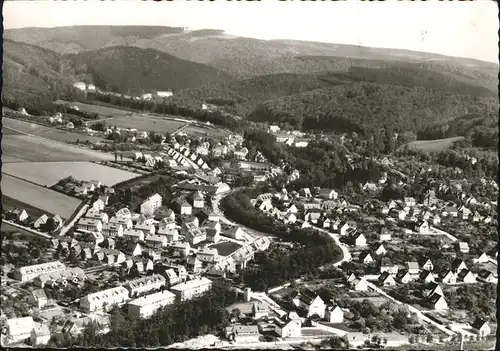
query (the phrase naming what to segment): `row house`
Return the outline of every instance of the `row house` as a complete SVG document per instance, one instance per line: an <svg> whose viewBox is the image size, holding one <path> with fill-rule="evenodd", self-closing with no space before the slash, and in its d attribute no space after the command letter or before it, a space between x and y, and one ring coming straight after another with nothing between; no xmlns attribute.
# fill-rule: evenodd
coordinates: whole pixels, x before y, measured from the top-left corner
<svg viewBox="0 0 500 351"><path fill-rule="evenodd" d="M159 230L173 230L176 228L176 224L175 219L174 219L167 217L165 218L164 218L160 221L158 226L159 228Z"/></svg>
<svg viewBox="0 0 500 351"><path fill-rule="evenodd" d="M31 280L42 274L46 274L66 270L66 266L58 261L51 262L33 265L21 267L15 270L13 274L14 278L22 282L30 281Z"/></svg>
<svg viewBox="0 0 500 351"><path fill-rule="evenodd" d="M206 278L202 277L201 278L188 281L171 287L170 291L174 293L180 301L184 301L192 299L197 297L203 294L208 291L212 289L212 281Z"/></svg>
<svg viewBox="0 0 500 351"><path fill-rule="evenodd" d="M131 219L131 218L124 217L116 215L116 216L110 218L108 222L110 224L121 224L123 227L123 229L130 229L133 227L133 223Z"/></svg>
<svg viewBox="0 0 500 351"><path fill-rule="evenodd" d="M77 230L95 231L101 232L102 230L102 222L99 220L87 218L82 218L78 221L77 226Z"/></svg>
<svg viewBox="0 0 500 351"><path fill-rule="evenodd" d="M71 268L63 271L53 272L41 275L35 278L33 282L37 287L43 288L47 285L53 285L55 284L65 286L70 281L76 284L83 282L86 278L85 274L83 270L79 268Z"/></svg>
<svg viewBox="0 0 500 351"><path fill-rule="evenodd" d="M134 229L125 229L123 232L123 237L130 240L137 241L144 241L144 233L142 230Z"/></svg>
<svg viewBox="0 0 500 351"><path fill-rule="evenodd" d="M218 252L216 248L204 248L200 250L196 253L196 258L202 262L214 263L215 262L219 260L219 257Z"/></svg>
<svg viewBox="0 0 500 351"><path fill-rule="evenodd" d="M86 296L80 300L80 308L87 312L92 312L102 310L107 310L113 306L123 304L129 300L129 291L123 286L117 287L90 294Z"/></svg>
<svg viewBox="0 0 500 351"><path fill-rule="evenodd" d="M145 238L145 242L153 247L160 248L166 247L168 243L166 236L160 235L147 235Z"/></svg>
<svg viewBox="0 0 500 351"><path fill-rule="evenodd" d="M87 218L101 221L104 224L108 223L109 219L108 215L106 213L95 210L91 208L91 209L88 210L85 216Z"/></svg>
<svg viewBox="0 0 500 351"><path fill-rule="evenodd" d="M124 232L124 228L122 224L118 223L106 223L102 225L102 234L108 237L122 237Z"/></svg>
<svg viewBox="0 0 500 351"><path fill-rule="evenodd" d="M133 300L128 303L128 311L129 315L133 318L149 318L155 314L158 310L166 306L171 305L175 302L176 295L167 290L166 290L138 298Z"/></svg>
<svg viewBox="0 0 500 351"><path fill-rule="evenodd" d="M136 297L150 292L159 290L166 286L166 280L163 276L158 274L153 275L144 277L127 282L125 286L129 291L131 297Z"/></svg>
<svg viewBox="0 0 500 351"><path fill-rule="evenodd" d="M156 231L156 230L155 226L151 223L147 223L143 222L142 224L136 224L134 228L136 230L138 230L144 232L145 235L154 235Z"/></svg>
<svg viewBox="0 0 500 351"><path fill-rule="evenodd" d="M134 241L129 241L126 246L125 250L124 250L126 254L132 256L132 257L141 256L143 251L141 244L138 243Z"/></svg>
<svg viewBox="0 0 500 351"><path fill-rule="evenodd" d="M159 229L157 233L158 236L162 236L166 238L167 242L167 243L171 243L179 241L179 233L177 229L172 229L162 228L164 229Z"/></svg>

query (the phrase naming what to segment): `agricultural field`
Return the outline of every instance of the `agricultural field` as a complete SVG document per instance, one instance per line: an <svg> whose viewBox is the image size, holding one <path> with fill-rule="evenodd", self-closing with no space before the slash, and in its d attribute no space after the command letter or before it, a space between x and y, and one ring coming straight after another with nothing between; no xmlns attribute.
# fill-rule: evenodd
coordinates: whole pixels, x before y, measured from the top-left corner
<svg viewBox="0 0 500 351"><path fill-rule="evenodd" d="M121 118L115 118L109 119L105 121L107 125L114 126L121 128L125 128L136 129L140 131L153 131L159 133L172 133L186 124L186 123L179 121L168 119L147 116L134 115L133 116L129 116Z"/></svg>
<svg viewBox="0 0 500 351"><path fill-rule="evenodd" d="M90 162L26 162L22 163L14 163L4 164L1 172L40 185L50 187L54 185L62 179L71 176L78 180L86 181L95 179L106 185L111 186L126 180L139 176L138 174L94 163Z"/></svg>
<svg viewBox="0 0 500 351"><path fill-rule="evenodd" d="M5 135L2 139L2 148L3 152L2 159L3 163L10 162L35 162L78 161L107 160L115 160L113 155L76 147L51 140L34 136L22 135Z"/></svg>
<svg viewBox="0 0 500 351"><path fill-rule="evenodd" d="M204 126L196 125L192 124L194 125L190 125L181 131L189 135L198 136L210 135L212 137L225 137L231 134L227 131L217 127L209 126Z"/></svg>
<svg viewBox="0 0 500 351"><path fill-rule="evenodd" d="M29 216L33 218L37 218L44 214L49 214L48 212L19 201L15 199L9 197L4 194L3 195L1 201L2 207L3 209L8 211L20 208L22 208L26 211Z"/></svg>
<svg viewBox="0 0 500 351"><path fill-rule="evenodd" d="M4 174L2 176L1 183L2 195L16 200L20 203L24 203L30 206L41 210L51 214L59 214L62 218L66 219L70 217L81 202L80 200L68 196L49 189L20 179Z"/></svg>
<svg viewBox="0 0 500 351"><path fill-rule="evenodd" d="M425 152L439 152L449 148L453 145L453 143L463 139L464 137L461 136L457 137L433 140L419 140L411 142L408 145L410 149L414 149L421 150Z"/></svg>

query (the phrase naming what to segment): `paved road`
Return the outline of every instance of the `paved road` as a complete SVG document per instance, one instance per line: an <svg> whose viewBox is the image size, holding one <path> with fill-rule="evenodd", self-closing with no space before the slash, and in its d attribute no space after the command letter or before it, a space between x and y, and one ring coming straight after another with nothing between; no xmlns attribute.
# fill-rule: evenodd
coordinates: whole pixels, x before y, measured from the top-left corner
<svg viewBox="0 0 500 351"><path fill-rule="evenodd" d="M4 219L3 221L8 224L13 226L14 227L18 228L30 233L44 238L45 239L54 239L54 237L49 235L32 229L18 224L9 220Z"/></svg>

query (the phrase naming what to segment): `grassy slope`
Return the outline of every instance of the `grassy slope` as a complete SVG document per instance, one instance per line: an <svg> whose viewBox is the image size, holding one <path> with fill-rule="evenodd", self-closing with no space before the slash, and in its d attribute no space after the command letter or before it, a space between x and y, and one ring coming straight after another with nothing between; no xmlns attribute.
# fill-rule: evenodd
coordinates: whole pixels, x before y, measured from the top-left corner
<svg viewBox="0 0 500 351"><path fill-rule="evenodd" d="M147 92L151 90L172 90L198 86L208 82L217 83L224 82L232 79L229 75L212 67L201 64L180 59L156 50L131 47L113 47L100 50L85 52L69 57L74 63L76 70L81 70L82 66L86 65L88 71L97 85L103 88L109 85L113 91L124 93L139 93L143 90Z"/></svg>

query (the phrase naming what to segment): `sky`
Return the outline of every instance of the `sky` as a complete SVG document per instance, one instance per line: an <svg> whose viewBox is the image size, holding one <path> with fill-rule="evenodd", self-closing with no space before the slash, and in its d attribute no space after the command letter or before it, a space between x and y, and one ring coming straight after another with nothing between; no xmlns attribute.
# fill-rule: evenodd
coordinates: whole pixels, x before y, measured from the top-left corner
<svg viewBox="0 0 500 351"><path fill-rule="evenodd" d="M496 2L487 0L440 2L436 1L416 2L390 0L382 2L362 2L355 0L348 0L340 2L322 1L315 2L264 0L257 2L216 0L212 2L180 0L158 2L133 0L103 1L94 0L64 1L3 1L4 28L41 27L53 27L75 25L149 25L180 26L192 29L222 29L231 34L261 39L293 39L386 48L395 48L437 53L450 56L467 57L498 63L498 8Z"/></svg>

